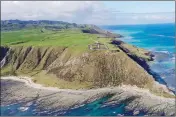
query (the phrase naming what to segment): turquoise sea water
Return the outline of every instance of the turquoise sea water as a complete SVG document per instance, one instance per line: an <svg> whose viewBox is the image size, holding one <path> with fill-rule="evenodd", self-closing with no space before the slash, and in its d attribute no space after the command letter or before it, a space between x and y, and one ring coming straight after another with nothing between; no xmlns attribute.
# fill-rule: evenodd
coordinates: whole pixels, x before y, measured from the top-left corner
<svg viewBox="0 0 176 117"><path fill-rule="evenodd" d="M121 38L121 39L126 42L134 45L140 47L147 49L151 51L156 55L159 57L156 57L155 61L150 64L151 69L156 72L165 80L169 87L173 89L174 86L175 88L175 76L174 72L175 70L174 65L175 67L174 44L175 40L174 39L175 35L175 31L174 24L156 24L152 25L135 25L113 26L103 26L102 28L109 30L116 33L122 34L125 37ZM105 101L109 98L111 97L108 96L103 98L102 98L91 103L85 105L81 107L64 111L50 110L36 110L37 106L36 108L35 101L28 105L29 102L21 103L14 104L10 105L1 106L1 115L8 116L36 116L34 115L43 116L49 116L47 115L53 116L55 115L70 116L115 116L119 115L132 116L133 114L133 110L129 111L128 112L125 108L127 102L122 102L124 103L108 106L102 106ZM142 110L136 115L138 116L142 116L146 114L146 112ZM27 107L26 110L21 109L21 107Z"/></svg>
<svg viewBox="0 0 176 117"><path fill-rule="evenodd" d="M172 24L156 24L136 25L128 25L108 26L103 26L101 27L105 29L124 36L124 37L120 39L127 43L146 49L150 51L155 55L155 59L154 62L150 62L149 64L152 71L156 73L166 82L170 89L175 90L175 81L176 83L175 74L175 25L174 23Z"/></svg>

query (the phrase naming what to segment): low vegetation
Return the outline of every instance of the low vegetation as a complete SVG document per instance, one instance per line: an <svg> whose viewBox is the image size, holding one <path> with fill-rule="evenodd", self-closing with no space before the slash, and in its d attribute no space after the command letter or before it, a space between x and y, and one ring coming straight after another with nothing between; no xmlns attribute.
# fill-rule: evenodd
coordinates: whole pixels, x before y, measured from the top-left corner
<svg viewBox="0 0 176 117"><path fill-rule="evenodd" d="M97 37L96 35L86 34L83 33L78 30L69 30L53 31L47 30L43 32L41 32L41 29L34 29L30 30L23 30L6 32L2 32L2 34L1 41L3 46L63 46L67 47L74 46L86 46L86 48L88 44L94 43L94 41Z"/></svg>

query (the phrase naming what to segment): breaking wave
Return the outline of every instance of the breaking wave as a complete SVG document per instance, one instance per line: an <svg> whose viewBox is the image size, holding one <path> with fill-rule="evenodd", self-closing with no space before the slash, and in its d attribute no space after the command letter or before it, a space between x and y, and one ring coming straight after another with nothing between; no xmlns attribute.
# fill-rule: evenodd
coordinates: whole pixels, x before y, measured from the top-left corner
<svg viewBox="0 0 176 117"><path fill-rule="evenodd" d="M174 38L175 40L175 37L173 36L159 35L157 34L149 34L152 36L165 37L170 38Z"/></svg>

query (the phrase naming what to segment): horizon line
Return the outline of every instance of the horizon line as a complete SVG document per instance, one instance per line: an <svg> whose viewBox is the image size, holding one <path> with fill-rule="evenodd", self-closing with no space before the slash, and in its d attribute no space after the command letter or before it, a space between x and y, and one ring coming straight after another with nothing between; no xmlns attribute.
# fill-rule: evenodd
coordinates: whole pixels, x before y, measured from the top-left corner
<svg viewBox="0 0 176 117"><path fill-rule="evenodd" d="M120 25L144 25L157 24L176 24L176 22L165 22L161 23L162 22L158 23L141 23L137 24L139 23L135 24L94 24L92 25L103 26L107 26ZM29 20L15 19L1 19L1 21L12 20L26 21L59 21L69 23L74 23L76 22L72 22L60 20L53 20L43 19L35 20L29 19ZM87 23L88 24L91 25L93 23ZM81 23L82 24L86 24L86 23ZM76 23L76 24L80 24L80 23Z"/></svg>

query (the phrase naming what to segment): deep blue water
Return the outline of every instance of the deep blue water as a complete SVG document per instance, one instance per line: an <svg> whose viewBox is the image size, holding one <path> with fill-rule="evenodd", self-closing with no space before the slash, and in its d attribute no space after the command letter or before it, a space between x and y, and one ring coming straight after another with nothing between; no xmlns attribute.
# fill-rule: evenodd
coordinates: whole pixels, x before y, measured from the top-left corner
<svg viewBox="0 0 176 117"><path fill-rule="evenodd" d="M172 24L156 24L136 25L122 25L106 26L102 26L104 29L120 34L124 36L124 37L120 39L128 43L148 50L153 52L155 55L156 56L154 62L149 62L151 70L159 75L167 84L172 90L175 90L175 81L176 83L175 74L175 25L174 23Z"/></svg>

